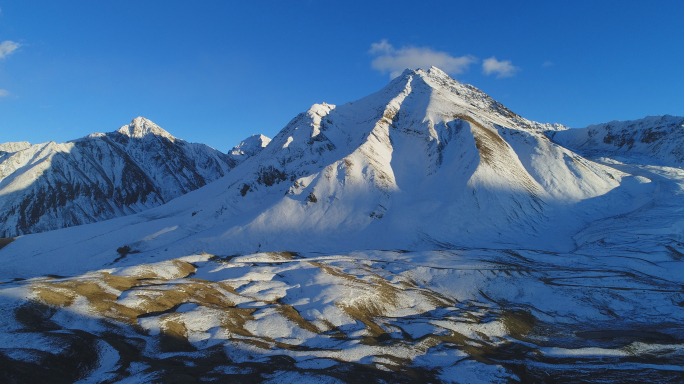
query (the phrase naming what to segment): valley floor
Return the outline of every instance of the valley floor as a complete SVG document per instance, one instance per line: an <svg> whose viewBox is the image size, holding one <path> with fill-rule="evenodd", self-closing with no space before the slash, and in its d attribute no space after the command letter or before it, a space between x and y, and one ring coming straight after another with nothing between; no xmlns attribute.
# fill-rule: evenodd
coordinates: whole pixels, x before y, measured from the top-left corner
<svg viewBox="0 0 684 384"><path fill-rule="evenodd" d="M193 255L161 262L107 268L75 276L48 276L23 280L5 280L0 289L0 378L5 382L145 383L150 382L286 382L308 383L427 382L431 383L586 382L680 383L684 375L684 217L683 170L676 168L628 165L604 159L611 166L645 177L658 184L650 201L625 214L594 222L575 236L576 250L566 253L519 249L452 249L417 252L372 250L343 254L281 252L244 255Z"/></svg>

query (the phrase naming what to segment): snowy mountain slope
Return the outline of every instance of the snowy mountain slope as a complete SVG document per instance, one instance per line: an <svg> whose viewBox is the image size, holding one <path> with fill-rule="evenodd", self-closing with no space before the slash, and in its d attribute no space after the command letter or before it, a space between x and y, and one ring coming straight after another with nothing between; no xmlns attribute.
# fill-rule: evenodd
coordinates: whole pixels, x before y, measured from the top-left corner
<svg viewBox="0 0 684 384"><path fill-rule="evenodd" d="M567 251L576 247L572 235L595 219L634 210L634 195L651 193L655 187L647 178L637 178L607 166L592 162L550 141L544 133L561 127L528 122L504 108L476 88L458 83L436 68L405 72L379 92L357 101L339 106L319 104L292 120L261 152L241 163L224 178L160 207L141 214L68 231L42 234L40 240L28 241L21 237L0 252L6 258L24 257L51 258L58 253L83 255L83 263L93 268L113 262L119 255L114 251L125 244L140 252L135 258L181 256L204 251L215 254L248 253L261 250L347 251L357 249L425 249L467 247L536 247Z"/></svg>
<svg viewBox="0 0 684 384"><path fill-rule="evenodd" d="M258 152L260 146L251 138L252 152L236 155L226 155L203 144L189 143L176 138L149 120L140 117L116 131L104 134L98 133L66 143L48 143L32 145L28 143L7 143L0 145L0 236L8 237L89 223L138 212L157 206L215 180L224 175L244 158Z"/></svg>
<svg viewBox="0 0 684 384"><path fill-rule="evenodd" d="M684 117L664 115L666 116L650 116L643 119L631 121L614 121L582 128L548 133L549 137L559 144L579 151L606 156L636 156L665 165L681 167L684 162Z"/></svg>

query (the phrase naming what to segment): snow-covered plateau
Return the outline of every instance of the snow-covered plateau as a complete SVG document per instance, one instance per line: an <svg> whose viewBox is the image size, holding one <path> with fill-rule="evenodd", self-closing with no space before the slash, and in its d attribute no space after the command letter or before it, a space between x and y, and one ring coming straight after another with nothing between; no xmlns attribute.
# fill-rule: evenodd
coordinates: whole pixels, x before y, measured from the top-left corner
<svg viewBox="0 0 684 384"><path fill-rule="evenodd" d="M395 383L682 382L684 375L684 125L684 118L667 116L574 129L525 120L474 87L457 82L435 67L428 70L407 70L377 93L345 105L318 104L296 117L271 140L257 134L232 150L219 178L183 191L141 212L84 225L0 239L0 379L9 382L147 383L154 382ZM51 159L46 155L26 143L0 144L0 161L11 156ZM32 189L32 181L6 181L0 178L0 195L12 184L16 195ZM165 161L156 148L137 151L143 158ZM49 161L38 171L29 158L16 168L48 173ZM101 166L104 173L128 174L110 163ZM173 137L154 125L153 140ZM138 125L134 122L122 129L132 138ZM160 195L168 185L162 181L156 188Z"/></svg>

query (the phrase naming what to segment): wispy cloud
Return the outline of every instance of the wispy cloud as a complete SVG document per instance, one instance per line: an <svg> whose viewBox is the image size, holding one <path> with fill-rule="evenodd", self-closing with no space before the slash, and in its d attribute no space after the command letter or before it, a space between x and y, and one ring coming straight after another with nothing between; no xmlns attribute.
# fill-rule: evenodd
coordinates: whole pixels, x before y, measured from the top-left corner
<svg viewBox="0 0 684 384"><path fill-rule="evenodd" d="M371 45L370 54L376 56L371 63L371 67L383 73L389 72L392 79L400 75L404 69L408 68L412 69L423 68L427 69L432 66L437 67L449 74L454 75L462 73L468 69L469 65L478 61L475 57L468 55L459 57L455 57L445 52L437 51L431 49L427 47L421 47L405 46L397 49L393 46L385 39Z"/></svg>
<svg viewBox="0 0 684 384"><path fill-rule="evenodd" d="M542 63L542 67L549 67L554 65L554 63L550 61L546 61Z"/></svg>
<svg viewBox="0 0 684 384"><path fill-rule="evenodd" d="M493 56L485 60L484 59L482 66L484 75L496 74L496 78L501 78L514 76L516 72L520 71L520 68L513 66L509 60L503 61L499 61Z"/></svg>
<svg viewBox="0 0 684 384"><path fill-rule="evenodd" d="M7 40L0 43L0 58L3 58L7 56L21 46L17 43L12 41Z"/></svg>
<svg viewBox="0 0 684 384"><path fill-rule="evenodd" d="M19 48L20 44L12 41L7 40L0 43L0 59L4 58L10 54L18 48ZM4 89L0 89L0 98L4 98L10 96L10 92Z"/></svg>

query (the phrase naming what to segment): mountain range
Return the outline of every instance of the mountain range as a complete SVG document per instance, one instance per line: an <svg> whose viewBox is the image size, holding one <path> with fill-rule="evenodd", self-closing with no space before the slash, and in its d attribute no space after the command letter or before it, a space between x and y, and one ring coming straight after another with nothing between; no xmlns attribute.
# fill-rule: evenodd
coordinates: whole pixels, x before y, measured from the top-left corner
<svg viewBox="0 0 684 384"><path fill-rule="evenodd" d="M682 120L674 117L648 118L637 122L617 123L572 130L558 124L540 124L520 117L473 86L460 84L435 67L428 70L407 70L379 92L345 105L317 104L295 118L270 141L265 137L255 136L226 155L205 146L177 139L141 117L114 133L93 135L67 144L38 146L5 145L4 164L15 164L26 181L6 176L1 185L4 192L5 236L13 236L33 224L33 233L53 222L62 227L119 216L148 209L144 213L71 231L68 241L32 241L72 252L86 245L104 259L124 245L151 257L209 252L221 254L287 250L424 249L471 247L542 247L565 252L578 246L572 235L596 219L620 214L633 208L637 197L654 188L654 183L580 155L577 151L597 150L636 153L677 162ZM40 178L41 165L32 158L52 159L53 167ZM24 248L22 252L47 252L46 246ZM213 180L217 180L195 192L178 197ZM14 187L19 198L9 198ZM44 236L63 236L58 231Z"/></svg>
<svg viewBox="0 0 684 384"><path fill-rule="evenodd" d="M176 138L142 117L113 133L93 135L64 144L0 144L0 215L5 238L0 240L0 317L0 379L9 382L182 382L217 381L324 383L356 382L457 383L579 382L600 383L681 382L684 351L684 175L684 117L662 116L576 128L527 121L471 85L461 84L435 67L405 71L377 93L343 105L316 104L290 121L272 140L254 134L227 154Z"/></svg>
<svg viewBox="0 0 684 384"><path fill-rule="evenodd" d="M173 136L149 120L139 117L116 131L108 133L95 133L83 138L60 144L53 142L31 145L26 142L0 144L0 237L9 237L90 223L139 212L165 203L181 195L201 187L223 176L245 159L259 152L268 142L268 138L258 135L248 138L226 155L206 145L186 142Z"/></svg>

